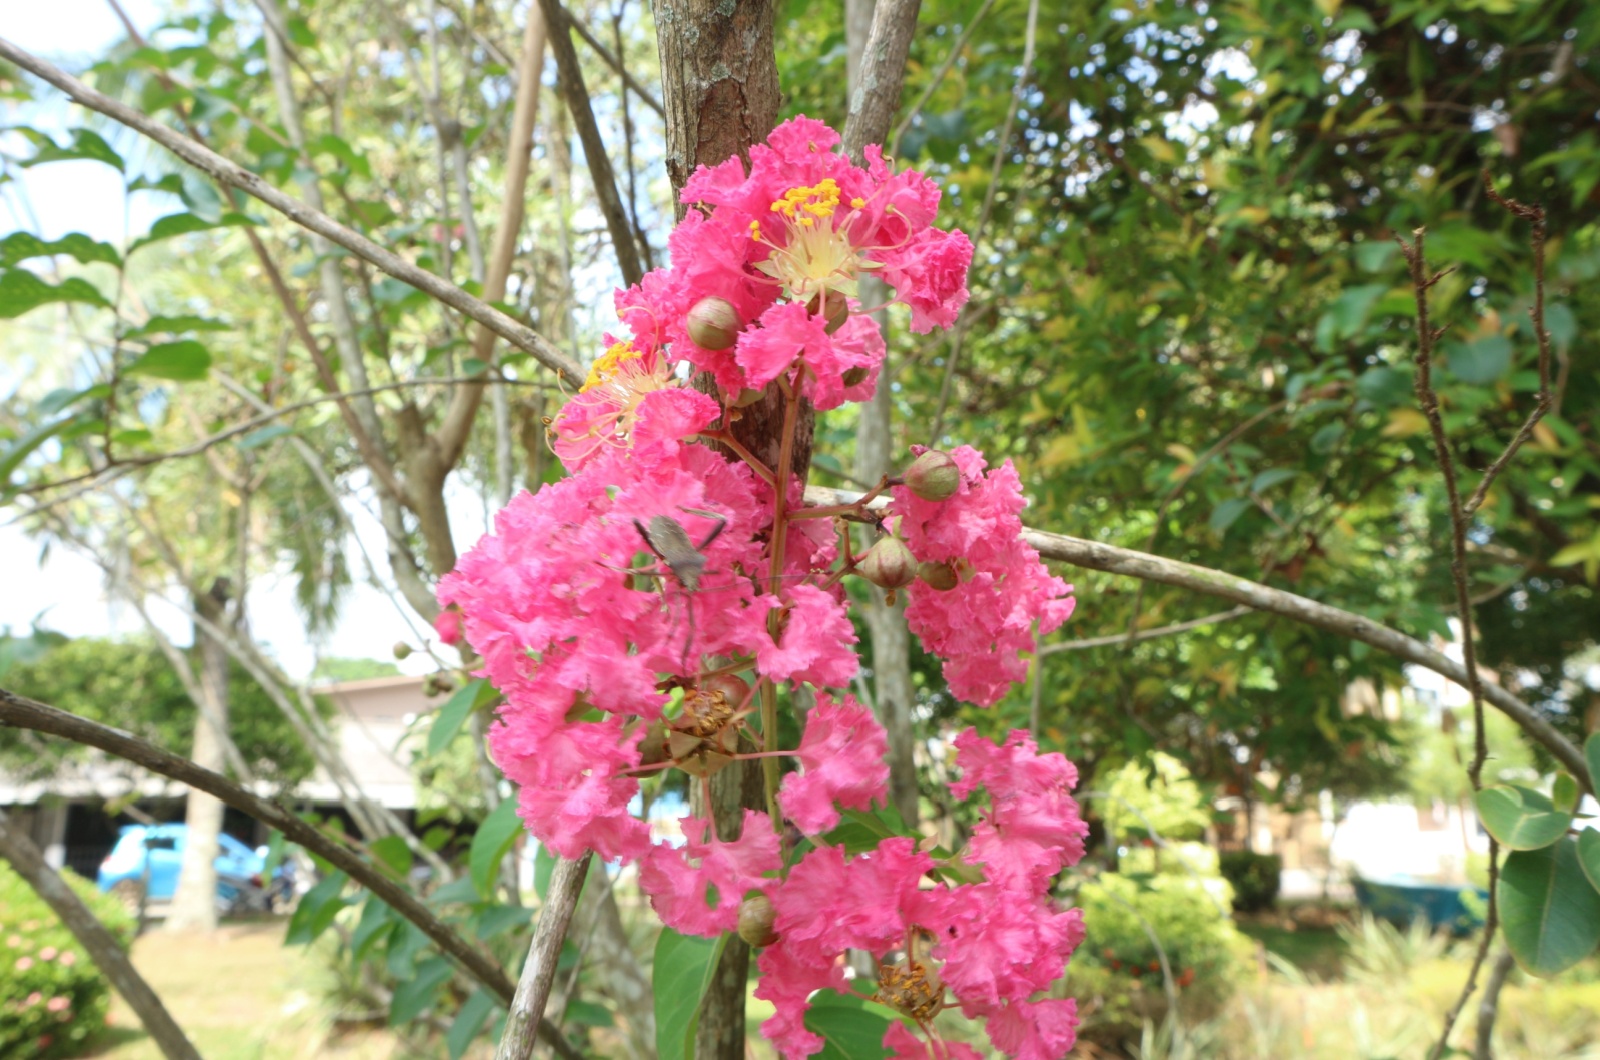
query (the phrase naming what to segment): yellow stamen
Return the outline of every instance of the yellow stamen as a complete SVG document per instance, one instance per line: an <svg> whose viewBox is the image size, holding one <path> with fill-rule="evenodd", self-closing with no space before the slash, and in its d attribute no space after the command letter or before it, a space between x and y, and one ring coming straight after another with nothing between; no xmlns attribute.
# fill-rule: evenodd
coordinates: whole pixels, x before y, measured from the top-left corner
<svg viewBox="0 0 1600 1060"><path fill-rule="evenodd" d="M864 199L860 197L853 197L850 203L850 207L857 209L864 207L865 203Z"/></svg>
<svg viewBox="0 0 1600 1060"><path fill-rule="evenodd" d="M627 361L639 359L641 354L628 343L620 342L610 347L592 366L585 382L578 392L582 393L610 381Z"/></svg>

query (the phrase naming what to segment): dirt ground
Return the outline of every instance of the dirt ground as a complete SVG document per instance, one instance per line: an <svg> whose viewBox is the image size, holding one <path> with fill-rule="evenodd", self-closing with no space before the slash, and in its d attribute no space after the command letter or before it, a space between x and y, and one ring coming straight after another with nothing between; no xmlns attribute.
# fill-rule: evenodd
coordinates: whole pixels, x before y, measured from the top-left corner
<svg viewBox="0 0 1600 1060"><path fill-rule="evenodd" d="M392 1035L379 1031L333 1032L319 1003L318 982L323 974L303 949L283 947L283 922L229 924L213 935L168 934L157 924L134 943L133 961L207 1060L271 1060L325 1057L341 1060L388 1060L408 1055ZM90 1055L105 1060L160 1060L160 1054L120 996L113 1001L110 1030Z"/></svg>

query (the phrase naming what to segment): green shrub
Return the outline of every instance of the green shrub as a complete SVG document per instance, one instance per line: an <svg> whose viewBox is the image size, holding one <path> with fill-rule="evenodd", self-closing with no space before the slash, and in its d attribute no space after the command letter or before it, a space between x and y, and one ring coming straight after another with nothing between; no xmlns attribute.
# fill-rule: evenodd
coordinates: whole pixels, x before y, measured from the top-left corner
<svg viewBox="0 0 1600 1060"><path fill-rule="evenodd" d="M1240 850L1221 853L1219 861L1220 872L1234 890L1233 908L1240 912L1258 912L1272 908L1275 904L1280 890L1282 863L1279 855L1263 854Z"/></svg>
<svg viewBox="0 0 1600 1060"><path fill-rule="evenodd" d="M67 929L25 881L8 866L0 862L0 1057L19 1060L77 1055L104 1027L109 1001L109 985ZM69 872L62 876L126 947L135 933L132 917L118 900L99 893L89 882Z"/></svg>
<svg viewBox="0 0 1600 1060"><path fill-rule="evenodd" d="M1145 1021L1159 1023L1166 1017L1167 1001L1159 954L1151 934L1158 940L1172 974L1182 1017L1189 1022L1208 1018L1219 1010L1242 977L1250 945L1234 926L1229 911L1232 890L1221 877L1197 875L1179 865L1170 870L1164 861L1163 872L1152 876L1111 872L1081 886L1078 896L1089 930L1088 940L1070 965L1066 991L1079 1000L1079 1011L1085 1018L1084 1036L1104 1042L1120 1042L1137 1037Z"/></svg>

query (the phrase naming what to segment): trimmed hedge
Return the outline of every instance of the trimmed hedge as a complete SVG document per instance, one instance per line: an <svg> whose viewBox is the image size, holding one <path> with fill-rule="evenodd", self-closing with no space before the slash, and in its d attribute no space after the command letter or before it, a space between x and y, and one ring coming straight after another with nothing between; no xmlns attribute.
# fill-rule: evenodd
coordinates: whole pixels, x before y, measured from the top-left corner
<svg viewBox="0 0 1600 1060"><path fill-rule="evenodd" d="M54 913L9 866L0 861L0 1056L12 1060L38 1060L79 1055L104 1028L110 997L109 984ZM135 934L134 919L119 901L98 891L91 883L68 871L62 876L93 912L127 947Z"/></svg>

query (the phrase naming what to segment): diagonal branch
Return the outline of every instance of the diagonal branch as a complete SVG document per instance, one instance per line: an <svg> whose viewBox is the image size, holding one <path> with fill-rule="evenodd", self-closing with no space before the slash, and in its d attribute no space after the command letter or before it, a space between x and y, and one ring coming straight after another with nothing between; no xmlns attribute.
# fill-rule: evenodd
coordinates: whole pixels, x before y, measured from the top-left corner
<svg viewBox="0 0 1600 1060"><path fill-rule="evenodd" d="M305 228L324 237L386 273L462 313L524 351L570 382L579 382L585 374L561 350L538 333L453 284L410 263L357 232L271 186L255 174L151 118L95 90L51 64L0 37L0 56L65 92L72 100L143 134L212 177L251 196Z"/></svg>
<svg viewBox="0 0 1600 1060"><path fill-rule="evenodd" d="M549 30L549 41L558 71L558 85L582 144L596 195L626 284L630 286L639 282L643 274L638 251L626 211L618 192L614 173L594 117L591 101L572 42L570 29L572 20L559 0L538 0Z"/></svg>
<svg viewBox="0 0 1600 1060"><path fill-rule="evenodd" d="M188 760L130 735L0 688L0 726L28 729L94 747L200 790L284 833L285 838L306 848L348 875L416 927L482 985L509 1006L516 989L497 963L440 920L402 884L380 871L343 842L328 835L274 801L267 800ZM579 1055L548 1021L540 1021L539 1034L565 1060L579 1060Z"/></svg>
<svg viewBox="0 0 1600 1060"><path fill-rule="evenodd" d="M1228 573L1130 549L1024 527L1024 539L1046 559L1192 590L1355 639L1410 663L1432 670L1467 688L1468 676L1462 665L1413 638L1366 617ZM1483 696L1547 749L1589 791L1595 791L1582 752L1533 709L1500 685L1483 684ZM849 504L862 494L809 485L805 502L810 505ZM879 498L871 507L885 506L888 500Z"/></svg>
<svg viewBox="0 0 1600 1060"><path fill-rule="evenodd" d="M621 60L620 53L614 55L606 47L588 28L581 19L569 13L568 20L572 28L598 56L605 64L618 74L624 85L660 116L665 118L665 110L660 100L630 74Z"/></svg>

